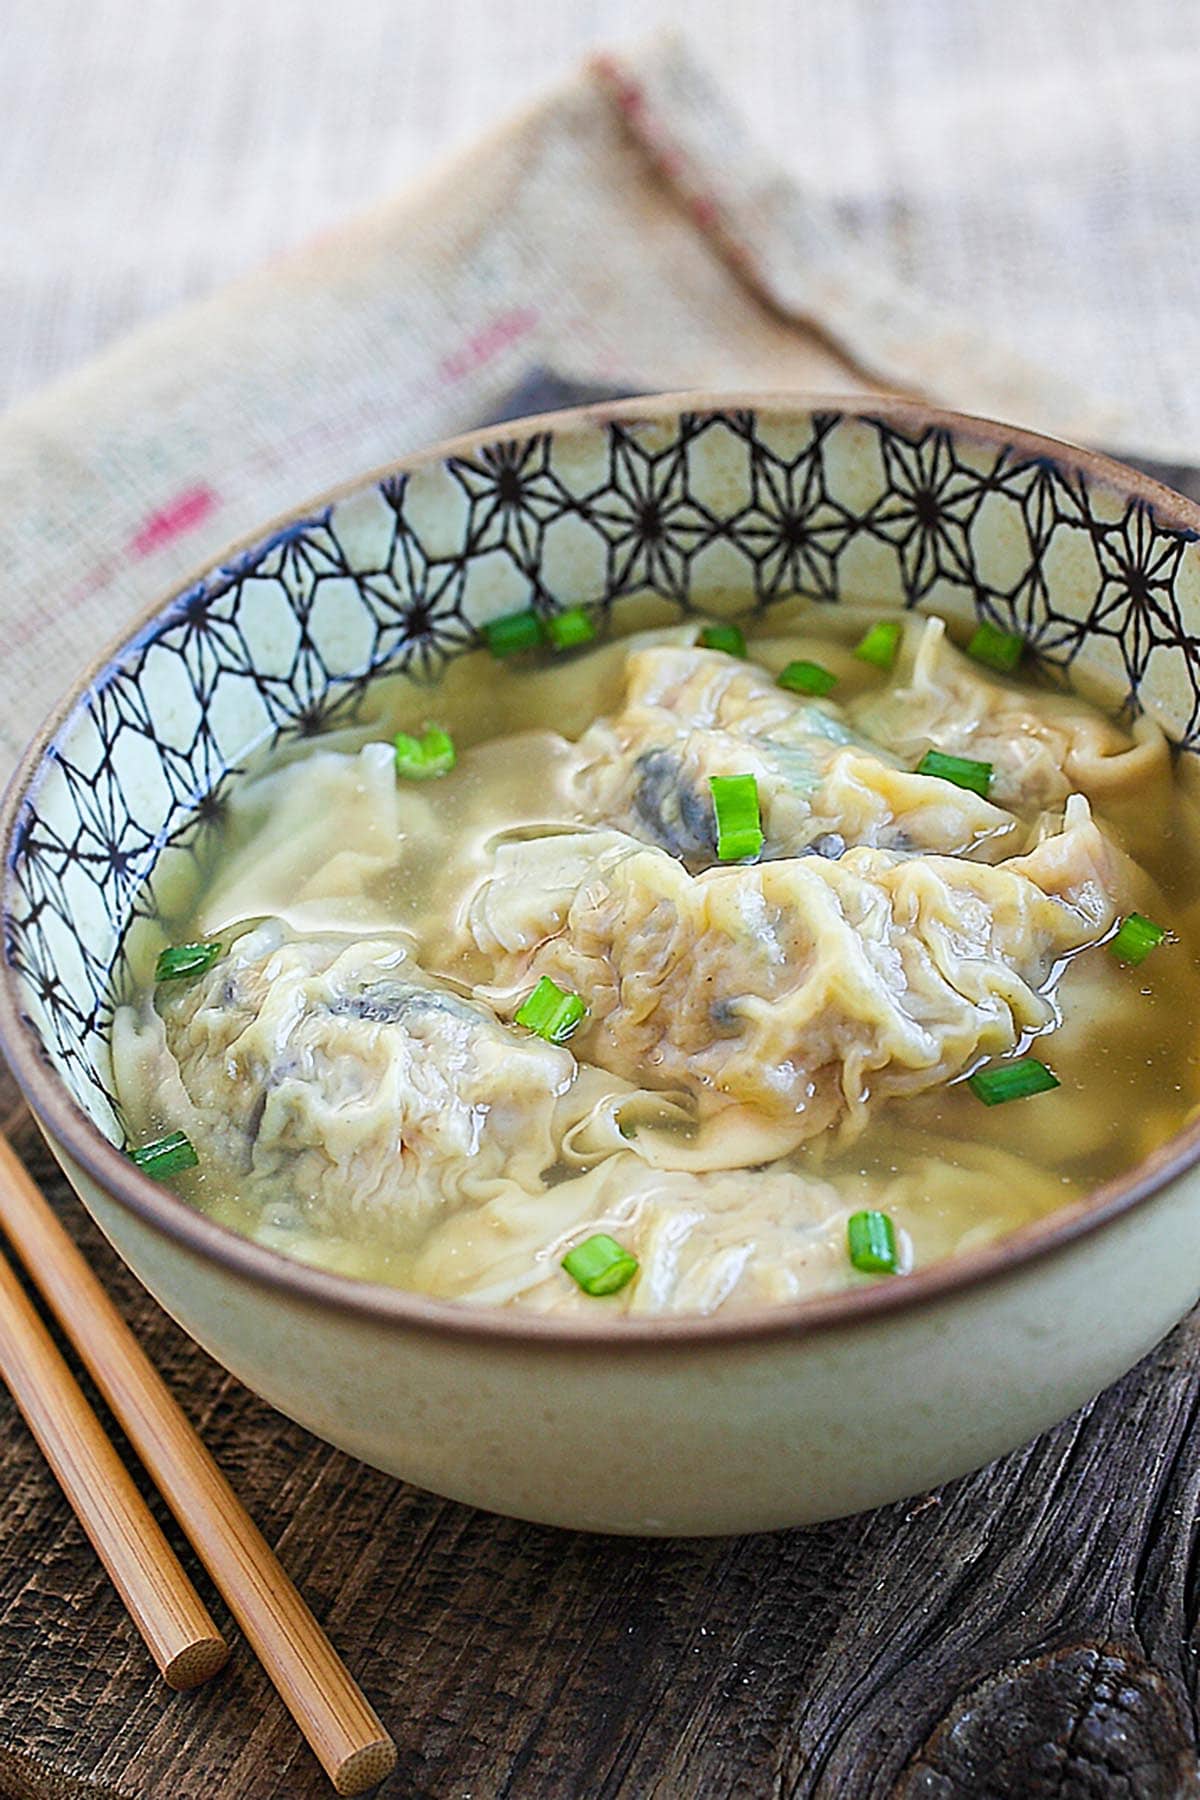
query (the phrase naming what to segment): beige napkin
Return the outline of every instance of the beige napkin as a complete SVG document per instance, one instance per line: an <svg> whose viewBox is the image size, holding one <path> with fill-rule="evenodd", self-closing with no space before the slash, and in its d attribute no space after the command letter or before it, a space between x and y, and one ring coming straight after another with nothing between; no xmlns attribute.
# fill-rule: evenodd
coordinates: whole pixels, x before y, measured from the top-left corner
<svg viewBox="0 0 1200 1800"><path fill-rule="evenodd" d="M330 486L495 415L504 397L539 369L605 390L719 388L907 391L1083 441L1141 447L1136 418L1098 393L1086 396L865 261L821 199L790 184L752 142L683 48L669 40L629 58L604 56L423 185L208 300L147 328L0 420L0 558L6 655L0 660L0 756L5 766L69 680L141 610L230 544Z"/></svg>

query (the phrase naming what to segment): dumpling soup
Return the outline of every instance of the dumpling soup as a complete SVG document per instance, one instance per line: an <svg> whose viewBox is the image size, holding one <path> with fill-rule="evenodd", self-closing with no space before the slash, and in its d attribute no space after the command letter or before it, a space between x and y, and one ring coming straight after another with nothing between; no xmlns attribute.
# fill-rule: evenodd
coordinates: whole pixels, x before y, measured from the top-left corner
<svg viewBox="0 0 1200 1800"><path fill-rule="evenodd" d="M113 1063L132 1154L196 1205L263 1243L325 1267L461 1301L556 1312L698 1313L758 1307L886 1278L992 1239L1083 1195L1176 1132L1196 1103L1200 987L1192 948L1199 832L1160 731L1147 720L1123 724L1094 699L1051 689L1016 640L988 624L957 645L940 619L797 607L741 628L697 621L603 642L581 608L560 617L552 638L528 615L491 628L491 646L458 658L435 689L394 677L372 687L353 725L286 744L227 786L220 830L196 842L193 868L127 945L133 981L114 1011Z"/></svg>

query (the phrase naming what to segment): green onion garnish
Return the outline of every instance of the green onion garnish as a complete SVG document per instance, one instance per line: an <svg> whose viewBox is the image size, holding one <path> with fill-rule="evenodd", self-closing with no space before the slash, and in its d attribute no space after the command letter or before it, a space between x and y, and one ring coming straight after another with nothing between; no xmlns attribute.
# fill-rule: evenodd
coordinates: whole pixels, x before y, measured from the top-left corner
<svg viewBox="0 0 1200 1800"><path fill-rule="evenodd" d="M616 1293L631 1280L638 1270L638 1260L607 1234L597 1233L580 1243L562 1259L562 1266L584 1292L595 1298Z"/></svg>
<svg viewBox="0 0 1200 1800"><path fill-rule="evenodd" d="M563 650L576 647L591 641L596 637L596 627L586 610L581 606L575 606L562 612L548 616L545 622L546 633L556 649Z"/></svg>
<svg viewBox="0 0 1200 1800"><path fill-rule="evenodd" d="M428 727L420 739L408 733L398 733L394 739L396 768L399 775L409 779L427 779L443 775L455 767L456 752L450 735L439 727Z"/></svg>
<svg viewBox="0 0 1200 1800"><path fill-rule="evenodd" d="M482 629L488 647L494 656L501 658L536 647L543 641L544 623L536 611L530 609L500 617L485 624Z"/></svg>
<svg viewBox="0 0 1200 1800"><path fill-rule="evenodd" d="M993 624L985 621L978 626L967 646L968 654L975 659L1001 672L1010 673L1018 666L1025 647L1025 640L1018 634L1005 631Z"/></svg>
<svg viewBox="0 0 1200 1800"><path fill-rule="evenodd" d="M158 955L155 970L155 982L176 980L200 974L212 967L222 954L222 945L218 942L198 942L165 948Z"/></svg>
<svg viewBox="0 0 1200 1800"><path fill-rule="evenodd" d="M987 1105L992 1106L1054 1089L1061 1085L1057 1077L1039 1060L1029 1057L1010 1062L1002 1062L976 1072L968 1078L968 1084L977 1097Z"/></svg>
<svg viewBox="0 0 1200 1800"><path fill-rule="evenodd" d="M176 1131L129 1153L133 1162L146 1173L156 1179L161 1179L197 1165L199 1158L187 1135L181 1131Z"/></svg>
<svg viewBox="0 0 1200 1800"><path fill-rule="evenodd" d="M1126 964L1140 964L1167 936L1166 930L1140 913L1133 912L1123 920L1118 931L1109 943L1109 949L1117 959Z"/></svg>
<svg viewBox="0 0 1200 1800"><path fill-rule="evenodd" d="M925 753L917 767L917 773L940 778L985 797L988 793L993 773L993 763L953 756L931 749Z"/></svg>
<svg viewBox="0 0 1200 1800"><path fill-rule="evenodd" d="M847 1245L849 1258L854 1268L866 1273L895 1273L898 1267L898 1254L894 1225L889 1215L881 1211L866 1210L853 1213L847 1221Z"/></svg>
<svg viewBox="0 0 1200 1800"><path fill-rule="evenodd" d="M761 824L756 779L751 773L727 777L710 777L709 784L713 799L717 831L717 857L722 862L737 861L758 855L765 840Z"/></svg>
<svg viewBox="0 0 1200 1800"><path fill-rule="evenodd" d="M794 660L786 665L777 678L778 685L787 690L806 695L819 697L828 694L837 684L838 677L819 664L805 660Z"/></svg>
<svg viewBox="0 0 1200 1800"><path fill-rule="evenodd" d="M872 626L856 647L854 653L859 658L883 670L890 670L894 662L902 632L902 624L898 621L881 621Z"/></svg>
<svg viewBox="0 0 1200 1800"><path fill-rule="evenodd" d="M721 651L734 657L746 658L746 645L743 633L735 624L717 624L704 627L699 633L697 641L701 647Z"/></svg>
<svg viewBox="0 0 1200 1800"><path fill-rule="evenodd" d="M560 989L550 977L542 976L515 1014L515 1021L552 1043L563 1044L574 1032L586 1013L586 1005L579 996Z"/></svg>

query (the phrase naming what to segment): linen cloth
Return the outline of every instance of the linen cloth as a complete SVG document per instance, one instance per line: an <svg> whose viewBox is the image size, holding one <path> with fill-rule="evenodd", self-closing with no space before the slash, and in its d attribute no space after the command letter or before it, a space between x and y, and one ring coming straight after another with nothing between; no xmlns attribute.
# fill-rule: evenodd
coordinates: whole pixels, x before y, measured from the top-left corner
<svg viewBox="0 0 1200 1800"><path fill-rule="evenodd" d="M1024 179L999 212L990 191L994 272L985 304L970 303L953 241L950 190L996 136L996 117L965 109L942 204L915 176L892 229L867 228L872 167L851 121L826 104L810 181L786 178L685 47L671 38L627 54L600 54L514 119L414 187L198 303L158 319L0 419L0 559L6 655L0 661L0 759L7 768L29 731L81 666L145 606L226 546L324 489L493 415L502 397L539 367L598 389L732 388L903 391L1111 447L1200 461L1200 394L1164 382L1162 359L1141 370L1132 298L1200 350L1200 322L1184 332L1176 294L1158 293L1148 246L1136 282L1121 258L1094 254L1112 239L1042 208L1034 165L1056 131L1074 145L1075 204L1148 210L1145 229L1165 229L1163 210L1181 182L1152 187L1162 163L1130 157L1092 168L1096 139L1069 135L1095 103L1115 130L1133 131L1118 76L1127 41L1109 43L1099 94L1061 61L1022 85L1014 59L988 77L1017 83L1016 118L1030 145ZM1074 305L1080 263L1108 284L1081 327L1095 355L1050 354L1067 332L1006 332L997 311L1007 250L1029 233L1052 290ZM839 12L861 36L911 17L914 46L935 15L949 35L944 71L987 46L980 8L871 6ZM1140 70L1147 98L1180 101L1195 51L1182 45ZM1011 34L1028 24L1026 43L1063 45L1024 0L1005 11ZM1119 16L1106 0L1084 7L1058 9L1090 22L1088 44ZM892 122L892 146L924 127L918 116ZM807 21L827 31L829 19L812 7Z"/></svg>

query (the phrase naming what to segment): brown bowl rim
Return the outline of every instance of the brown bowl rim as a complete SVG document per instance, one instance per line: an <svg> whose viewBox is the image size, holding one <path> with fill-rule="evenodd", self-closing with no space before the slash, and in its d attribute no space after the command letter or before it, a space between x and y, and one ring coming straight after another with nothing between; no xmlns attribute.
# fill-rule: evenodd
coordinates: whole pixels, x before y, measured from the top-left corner
<svg viewBox="0 0 1200 1800"><path fill-rule="evenodd" d="M357 1318L452 1339L571 1349L643 1350L650 1346L754 1345L862 1326L1007 1279L1112 1226L1200 1160L1200 1118L1129 1170L1058 1212L1020 1228L995 1243L903 1276L819 1297L731 1314L565 1319L428 1297L315 1267L258 1244L200 1213L175 1193L144 1175L101 1133L42 1056L34 1028L22 1018L16 974L8 959L0 960L0 1046L34 1115L55 1144L109 1196L144 1225L236 1277ZM41 772L45 750L88 691L182 592L279 529L380 482L492 444L545 431L561 434L619 424L654 426L686 414L749 412L787 417L824 413L884 422L909 431L945 430L962 439L1054 464L1149 506L1161 524L1200 535L1200 507L1145 474L1097 452L996 421L899 398L775 391L719 392L700 390L642 396L540 414L458 435L333 487L238 541L145 609L75 682L29 743L8 784L0 810L0 830L5 854L3 916L7 923L15 823Z"/></svg>

